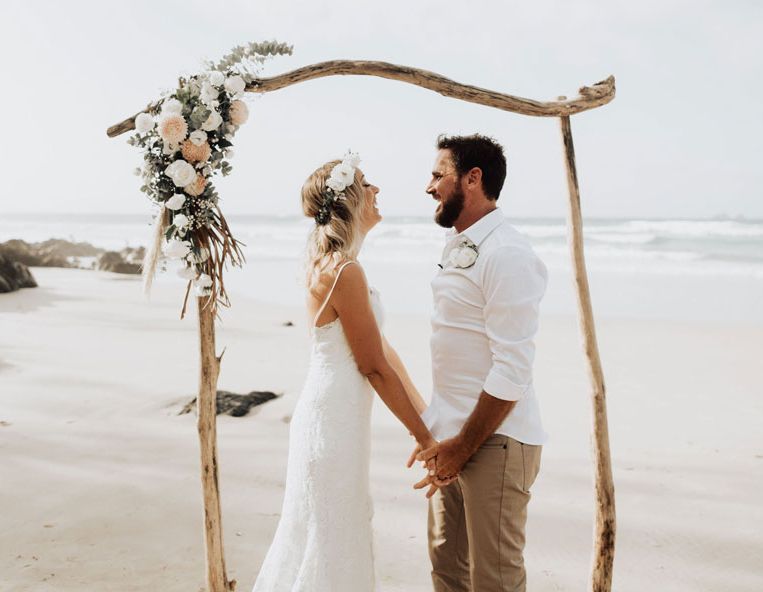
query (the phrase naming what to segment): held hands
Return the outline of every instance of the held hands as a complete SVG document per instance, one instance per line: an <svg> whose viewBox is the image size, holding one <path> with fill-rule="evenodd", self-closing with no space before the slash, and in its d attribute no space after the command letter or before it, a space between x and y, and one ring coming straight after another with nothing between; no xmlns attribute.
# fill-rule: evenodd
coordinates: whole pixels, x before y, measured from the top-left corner
<svg viewBox="0 0 763 592"><path fill-rule="evenodd" d="M417 459L421 461L423 466L428 470L428 475L414 485L415 490L430 486L425 497L430 498L438 488L445 487L457 479L459 473L469 456L458 436L438 442L434 441L423 446L418 444L406 463L409 469Z"/></svg>

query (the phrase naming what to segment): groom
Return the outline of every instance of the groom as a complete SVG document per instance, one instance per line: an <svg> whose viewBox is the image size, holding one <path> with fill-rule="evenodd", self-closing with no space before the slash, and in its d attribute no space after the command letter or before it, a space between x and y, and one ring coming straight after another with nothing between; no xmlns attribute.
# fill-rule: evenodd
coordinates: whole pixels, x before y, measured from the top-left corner
<svg viewBox="0 0 763 592"><path fill-rule="evenodd" d="M416 458L437 466L416 488L430 487L428 534L434 592L472 592L525 591L526 579L523 558L526 516L531 487L539 470L541 447L545 439L532 380L535 335L538 325L539 304L546 288L546 270L525 239L508 222L496 204L506 176L506 162L501 145L488 137L476 135L437 138L438 154L426 192L438 202L434 220L441 226L451 228L439 268L432 282L434 305L431 345L433 373L432 401L422 417L439 444L418 454Z"/></svg>

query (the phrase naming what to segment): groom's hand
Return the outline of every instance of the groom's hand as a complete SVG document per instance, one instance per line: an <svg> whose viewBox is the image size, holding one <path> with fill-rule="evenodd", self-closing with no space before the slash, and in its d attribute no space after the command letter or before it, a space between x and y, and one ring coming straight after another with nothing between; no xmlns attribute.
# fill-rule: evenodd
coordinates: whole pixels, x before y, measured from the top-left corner
<svg viewBox="0 0 763 592"><path fill-rule="evenodd" d="M425 487L430 486L426 494L426 498L431 498L438 489L449 485L457 479L457 475L449 479L443 480L438 479L436 475L428 474L425 478L415 484L414 485L414 489L422 489Z"/></svg>
<svg viewBox="0 0 763 592"><path fill-rule="evenodd" d="M430 460L436 459L436 479L441 482L454 479L461 470L468 459L470 455L461 441L458 437L448 439L444 440L433 446L420 452L416 456L417 460L429 463Z"/></svg>

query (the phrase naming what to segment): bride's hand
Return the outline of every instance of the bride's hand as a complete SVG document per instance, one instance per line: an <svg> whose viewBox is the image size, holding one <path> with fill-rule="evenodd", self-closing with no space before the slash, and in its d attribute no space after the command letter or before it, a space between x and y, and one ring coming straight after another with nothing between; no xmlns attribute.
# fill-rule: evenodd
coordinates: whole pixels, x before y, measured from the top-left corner
<svg viewBox="0 0 763 592"><path fill-rule="evenodd" d="M425 487L429 486L426 496L427 499L431 498L438 489L449 485L454 481L458 479L458 475L456 475L446 479L438 479L436 475L429 474L424 478L415 484L413 485L414 489L422 489Z"/></svg>
<svg viewBox="0 0 763 592"><path fill-rule="evenodd" d="M438 441L431 437L422 443L417 443L417 444L409 458L406 464L407 468L411 468L416 460L417 455L423 451L435 446L438 444ZM427 467L427 463L422 462L422 467ZM428 468L434 469L434 466Z"/></svg>

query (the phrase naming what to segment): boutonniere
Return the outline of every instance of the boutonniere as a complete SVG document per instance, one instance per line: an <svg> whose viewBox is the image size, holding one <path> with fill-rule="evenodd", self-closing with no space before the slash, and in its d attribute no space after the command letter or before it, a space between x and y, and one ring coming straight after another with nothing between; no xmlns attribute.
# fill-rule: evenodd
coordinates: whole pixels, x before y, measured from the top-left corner
<svg viewBox="0 0 763 592"><path fill-rule="evenodd" d="M457 244L450 252L448 258L450 263L455 267L465 269L471 267L476 261L479 254L478 248L472 241L465 237L464 237L459 240Z"/></svg>

